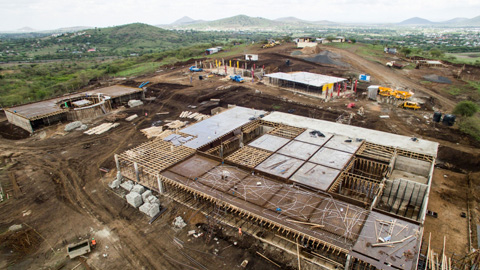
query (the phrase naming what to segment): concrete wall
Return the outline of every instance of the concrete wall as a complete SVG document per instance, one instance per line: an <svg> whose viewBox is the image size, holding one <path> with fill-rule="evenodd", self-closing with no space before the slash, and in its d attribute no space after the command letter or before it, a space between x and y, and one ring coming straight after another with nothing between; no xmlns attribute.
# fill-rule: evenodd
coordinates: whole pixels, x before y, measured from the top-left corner
<svg viewBox="0 0 480 270"><path fill-rule="evenodd" d="M394 169L395 169L412 173L418 175L423 176L428 178L429 176L430 169L432 164L430 162L418 160L419 159L414 159L402 156L397 156L397 158L395 162Z"/></svg>
<svg viewBox="0 0 480 270"><path fill-rule="evenodd" d="M9 122L23 129L29 131L27 132L33 133L33 129L31 124L29 120L23 117L17 115L7 110L5 110L5 113L7 118Z"/></svg>
<svg viewBox="0 0 480 270"><path fill-rule="evenodd" d="M298 42L297 44L297 48L313 47L315 47L319 44L315 42Z"/></svg>

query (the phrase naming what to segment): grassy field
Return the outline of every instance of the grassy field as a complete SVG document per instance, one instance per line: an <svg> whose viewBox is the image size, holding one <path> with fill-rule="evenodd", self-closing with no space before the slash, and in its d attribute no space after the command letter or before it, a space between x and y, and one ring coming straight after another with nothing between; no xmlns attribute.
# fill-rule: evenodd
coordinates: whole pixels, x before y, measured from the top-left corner
<svg viewBox="0 0 480 270"><path fill-rule="evenodd" d="M471 52L467 53L448 53L446 54L447 58L449 58L454 57L455 59L452 58L452 61L456 63L462 63L471 64L480 63L480 52Z"/></svg>

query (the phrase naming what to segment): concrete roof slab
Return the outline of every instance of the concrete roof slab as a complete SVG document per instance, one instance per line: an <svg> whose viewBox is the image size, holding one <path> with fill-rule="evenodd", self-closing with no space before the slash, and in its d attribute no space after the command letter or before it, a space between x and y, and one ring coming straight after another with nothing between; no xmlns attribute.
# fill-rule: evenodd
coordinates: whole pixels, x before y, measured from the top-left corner
<svg viewBox="0 0 480 270"><path fill-rule="evenodd" d="M310 158L320 147L321 146L315 145L293 140L284 146L279 150L277 152L284 155L294 157L302 160L306 160Z"/></svg>
<svg viewBox="0 0 480 270"><path fill-rule="evenodd" d="M289 179L293 181L306 186L325 191L327 191L330 186L335 180L339 174L340 170L335 169L316 164L315 163L307 162Z"/></svg>
<svg viewBox="0 0 480 270"><path fill-rule="evenodd" d="M316 135L312 135L310 132L315 131L312 129L308 129L294 139L296 140L309 143L321 146L325 144L332 136L332 134L321 131L320 132L326 136L324 137L322 137L315 134Z"/></svg>
<svg viewBox="0 0 480 270"><path fill-rule="evenodd" d="M323 146L309 161L311 162L329 167L340 170L342 170L346 165L353 155L353 154L348 153L328 148L324 147Z"/></svg>
<svg viewBox="0 0 480 270"><path fill-rule="evenodd" d="M279 154L274 154L268 158L256 167L258 170L287 179L305 162L295 158L289 157Z"/></svg>
<svg viewBox="0 0 480 270"><path fill-rule="evenodd" d="M286 144L290 141L289 139L268 134L264 134L249 144L249 146L251 146L269 151L274 152Z"/></svg>

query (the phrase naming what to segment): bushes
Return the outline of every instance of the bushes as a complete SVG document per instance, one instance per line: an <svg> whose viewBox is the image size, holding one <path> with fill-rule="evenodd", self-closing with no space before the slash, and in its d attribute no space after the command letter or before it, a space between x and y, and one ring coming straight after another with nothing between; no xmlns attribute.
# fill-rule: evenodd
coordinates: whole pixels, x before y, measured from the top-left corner
<svg viewBox="0 0 480 270"><path fill-rule="evenodd" d="M462 101L457 104L453 111L454 114L459 115L466 117L470 117L474 115L478 110L478 105L471 101Z"/></svg>
<svg viewBox="0 0 480 270"><path fill-rule="evenodd" d="M476 117L469 117L461 120L458 124L461 131L473 137L477 140L480 141L480 118Z"/></svg>

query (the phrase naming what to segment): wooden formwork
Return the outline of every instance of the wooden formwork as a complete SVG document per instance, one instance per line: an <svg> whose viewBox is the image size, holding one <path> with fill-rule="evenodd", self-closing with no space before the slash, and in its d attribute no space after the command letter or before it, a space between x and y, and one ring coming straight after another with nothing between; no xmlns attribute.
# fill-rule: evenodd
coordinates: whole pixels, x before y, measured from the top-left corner
<svg viewBox="0 0 480 270"><path fill-rule="evenodd" d="M125 152L119 155L119 160L121 165L132 166L136 162L145 172L155 174L176 163L194 154L196 150L183 146L175 146L168 142L161 140L153 140L145 143L133 149L125 151Z"/></svg>
<svg viewBox="0 0 480 270"><path fill-rule="evenodd" d="M247 146L244 147L235 152L227 158L225 159L236 164L239 164L245 166L249 168L253 168L255 167L262 162L272 154L271 152L261 149L253 147Z"/></svg>
<svg viewBox="0 0 480 270"><path fill-rule="evenodd" d="M293 139L305 131L307 129L295 127L285 125L281 125L274 128L274 129L268 132L268 134L274 135L282 137L289 139Z"/></svg>
<svg viewBox="0 0 480 270"><path fill-rule="evenodd" d="M395 152L395 148L387 146L384 146L368 142L366 142L362 144L357 152L357 155L376 160L379 160L388 163L392 158Z"/></svg>

